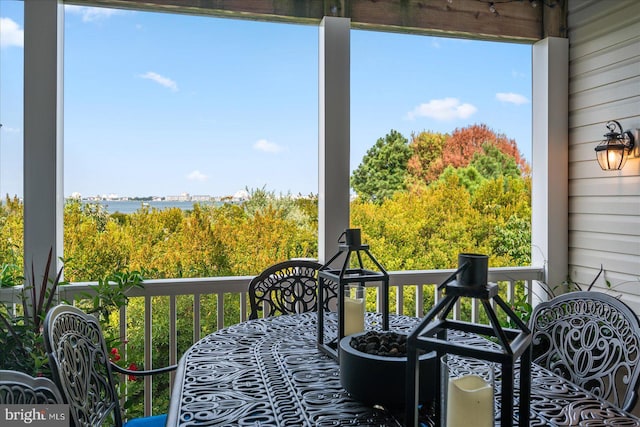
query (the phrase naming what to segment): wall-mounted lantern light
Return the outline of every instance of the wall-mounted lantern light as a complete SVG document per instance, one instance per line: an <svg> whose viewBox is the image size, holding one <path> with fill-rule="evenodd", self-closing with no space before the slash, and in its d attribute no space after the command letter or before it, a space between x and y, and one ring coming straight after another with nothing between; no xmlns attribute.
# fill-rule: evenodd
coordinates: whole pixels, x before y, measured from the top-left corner
<svg viewBox="0 0 640 427"><path fill-rule="evenodd" d="M612 120L607 123L607 127L609 132L604 135L606 139L599 144L595 148L598 163L602 169L609 171L622 169L635 145L634 137L631 131L623 131L619 122ZM619 132L615 130L619 128Z"/></svg>

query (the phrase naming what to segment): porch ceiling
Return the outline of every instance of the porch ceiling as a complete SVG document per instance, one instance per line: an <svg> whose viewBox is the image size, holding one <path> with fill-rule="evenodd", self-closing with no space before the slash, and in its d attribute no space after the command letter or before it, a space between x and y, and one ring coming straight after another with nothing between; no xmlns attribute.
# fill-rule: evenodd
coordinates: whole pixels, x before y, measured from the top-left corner
<svg viewBox="0 0 640 427"><path fill-rule="evenodd" d="M566 0L328 0L63 0L68 4L193 14L266 21L317 24L325 16L349 17L352 27L362 29L488 40L532 43L548 36L566 37Z"/></svg>

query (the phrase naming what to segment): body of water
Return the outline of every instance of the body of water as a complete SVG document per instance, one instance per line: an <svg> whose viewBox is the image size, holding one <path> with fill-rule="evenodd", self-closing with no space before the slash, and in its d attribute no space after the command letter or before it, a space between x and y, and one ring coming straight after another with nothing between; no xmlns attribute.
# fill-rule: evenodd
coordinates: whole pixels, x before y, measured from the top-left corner
<svg viewBox="0 0 640 427"><path fill-rule="evenodd" d="M182 210L192 210L195 203L202 205L210 205L219 206L223 204L223 202L207 202L163 201L108 201L104 200L102 201L83 201L83 203L97 203L105 207L106 211L111 214L117 212L125 214L133 213L144 207L153 208L161 210L176 207Z"/></svg>

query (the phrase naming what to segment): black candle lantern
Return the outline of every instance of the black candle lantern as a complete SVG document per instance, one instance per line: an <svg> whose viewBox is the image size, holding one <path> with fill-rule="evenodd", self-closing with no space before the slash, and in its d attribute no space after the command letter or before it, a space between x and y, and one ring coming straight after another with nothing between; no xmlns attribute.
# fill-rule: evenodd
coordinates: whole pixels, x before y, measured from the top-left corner
<svg viewBox="0 0 640 427"><path fill-rule="evenodd" d="M318 273L318 311L317 324L318 328L317 339L318 348L333 358L337 360L339 356L338 348L340 340L346 335L354 333L351 323L360 321L355 312L361 309L361 331L364 327L364 289L367 283L381 283L382 301L382 330L389 330L389 275L382 266L369 251L369 245L362 244L360 229L348 229L339 237L339 251L325 263ZM324 327L325 323L325 294L330 286L337 287L337 318L338 322L337 335L334 340L326 340ZM373 262L378 271L365 269L363 263L363 255ZM341 268L337 269L330 266L336 259L344 254L344 260ZM351 268L351 259L354 252L357 256L357 267ZM361 300L362 307L352 307L351 302L355 299ZM361 295L351 295L347 293L352 286L358 289L351 292L361 292ZM344 237L344 241L340 240Z"/></svg>
<svg viewBox="0 0 640 427"><path fill-rule="evenodd" d="M439 289L445 287L445 297L438 302L409 336L407 346L406 399L405 426L417 426L418 408L418 380L419 376L418 349L426 352L435 351L439 362L444 355L454 355L464 358L472 358L500 366L500 426L509 427L513 425L515 366L519 359L519 426L529 426L531 370L531 360L530 347L532 336L527 326L499 296L497 284L487 282L488 272L488 256L475 254L460 254L458 258L459 268L440 285ZM460 297L468 297L480 300L490 322L490 326L450 320L446 317ZM470 346L450 339L447 331L457 331L476 334L494 338L498 345L494 346ZM494 301L518 328L502 328L490 301ZM435 402L435 422L440 423L443 418L441 402ZM436 381L443 382L440 363L436 363ZM442 390L441 383L436 390Z"/></svg>

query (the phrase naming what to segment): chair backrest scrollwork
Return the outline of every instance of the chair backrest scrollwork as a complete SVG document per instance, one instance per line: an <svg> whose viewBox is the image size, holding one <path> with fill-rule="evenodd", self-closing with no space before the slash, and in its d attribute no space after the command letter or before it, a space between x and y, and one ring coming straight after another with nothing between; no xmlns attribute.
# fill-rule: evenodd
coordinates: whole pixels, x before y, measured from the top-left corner
<svg viewBox="0 0 640 427"><path fill-rule="evenodd" d="M580 291L565 294L538 305L532 313L530 324L533 333L532 350L533 361L619 407L628 411L632 410L637 400L637 390L640 379L640 323L633 310L620 300L608 294L590 291Z"/></svg>
<svg viewBox="0 0 640 427"><path fill-rule="evenodd" d="M25 373L11 370L0 370L0 404L7 405L23 405L46 404L63 404L64 401L56 384L48 378L44 377L39 377L35 378Z"/></svg>
<svg viewBox="0 0 640 427"><path fill-rule="evenodd" d="M67 401L74 426L91 426L112 424L118 426L122 426L122 417L106 345L98 319L73 306L62 304L51 309L45 319L43 332L45 344L54 378Z"/></svg>
<svg viewBox="0 0 640 427"><path fill-rule="evenodd" d="M250 319L258 319L258 312L264 309L266 317L281 314L291 314L307 312L316 310L317 300L317 272L323 265L313 260L289 260L274 265L266 269L252 280L249 286L249 295L251 308ZM330 289L324 297L326 308L333 301L334 305L338 295L334 290Z"/></svg>

